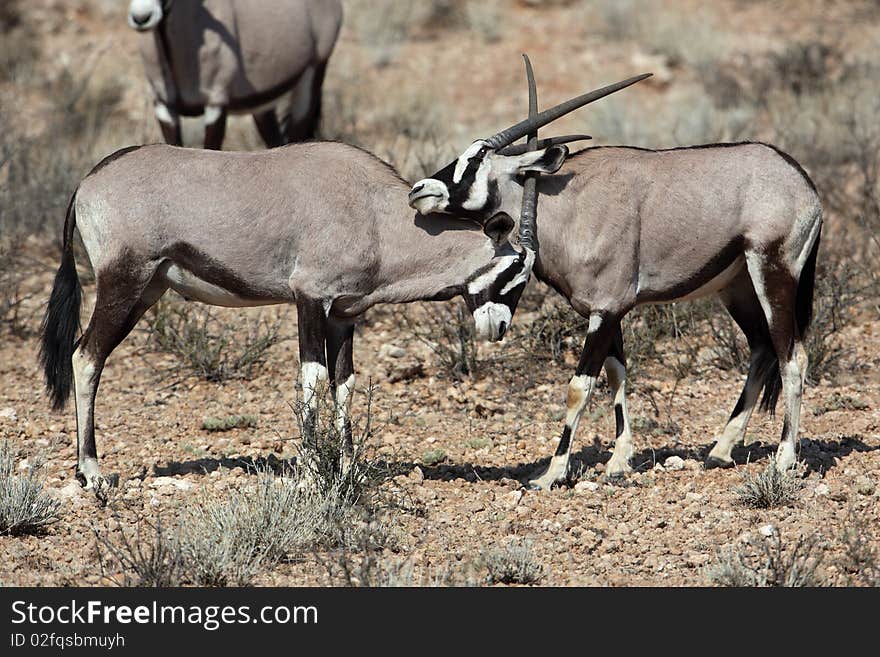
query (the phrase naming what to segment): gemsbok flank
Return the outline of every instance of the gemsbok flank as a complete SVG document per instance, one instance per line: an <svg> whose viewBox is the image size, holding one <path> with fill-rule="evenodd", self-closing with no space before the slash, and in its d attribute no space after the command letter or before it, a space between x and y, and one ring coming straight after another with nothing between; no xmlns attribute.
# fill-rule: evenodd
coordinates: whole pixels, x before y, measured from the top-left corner
<svg viewBox="0 0 880 657"><path fill-rule="evenodd" d="M747 425L763 387L762 409L773 411L781 389L785 405L784 427L774 463L782 471L795 464L801 399L808 359L801 344L811 320L814 279L823 213L815 186L797 161L771 145L750 142L714 144L659 150L619 146L586 148L572 155L561 144L512 156L502 149L562 115L646 76L642 76L583 95L533 116L489 138L476 141L458 159L432 177L416 183L410 193L410 205L422 214L444 212L481 219L521 205L524 187L518 175L538 161L557 174L538 178L541 201L534 270L538 278L563 295L577 312L589 320L581 358L568 388L566 421L558 446L546 470L529 482L532 488L545 490L566 478L573 437L604 363L614 401L617 440L605 474L618 477L629 471L633 445L625 397L625 362L620 320L632 309L643 304L667 303L717 294L747 339L752 354L746 383L725 428L707 457L705 467L731 467L731 448L744 440Z"/></svg>
<svg viewBox="0 0 880 657"><path fill-rule="evenodd" d="M86 487L100 492L108 483L100 474L95 439L94 405L101 372L108 356L169 287L190 300L230 307L296 303L304 411L304 444L315 445L316 385L328 378L335 403L336 423L351 451L351 431L348 416L354 377L352 351L355 319L374 304L447 299L462 295L483 338L501 340L515 308L502 300L525 285L526 255L513 249L508 239L515 221L502 212L480 225L444 216L422 217L407 207L408 184L387 163L356 147L334 142L310 142L259 152L223 152L187 149L160 144L123 149L104 159L81 181L69 204L64 228L63 253L42 326L41 361L54 408L62 408L74 384L77 424L78 478ZM74 260L73 228L78 228L96 276L96 300L90 322L78 341L81 291Z"/></svg>
<svg viewBox="0 0 880 657"><path fill-rule="evenodd" d="M204 147L219 150L223 143L228 113L252 113L258 131L267 148L315 137L320 117L323 79L343 19L340 0L274 0L270 3L247 0L131 0L128 13L128 24L141 33L141 55L153 98L155 114L167 144L182 145L180 116L204 116ZM284 108L282 119L278 119L278 107Z"/></svg>

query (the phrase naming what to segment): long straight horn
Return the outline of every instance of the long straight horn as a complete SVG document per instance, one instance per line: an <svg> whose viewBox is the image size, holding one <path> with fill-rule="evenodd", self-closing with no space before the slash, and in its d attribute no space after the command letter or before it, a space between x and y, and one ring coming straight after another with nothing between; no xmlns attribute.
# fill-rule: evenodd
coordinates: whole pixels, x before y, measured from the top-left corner
<svg viewBox="0 0 880 657"><path fill-rule="evenodd" d="M533 252L537 251L536 229L538 192L537 191L537 173L528 173L525 177L523 192L519 233L520 242L523 247ZM529 121L533 121L538 114L537 107L537 92L533 69L527 54L523 54L526 70L529 92ZM527 150L535 150L538 142L537 135L537 125L529 132L526 146Z"/></svg>
<svg viewBox="0 0 880 657"><path fill-rule="evenodd" d="M528 144L518 144L505 147L497 151L500 155L509 156L521 155L532 150L540 150L548 148L555 145L565 144L571 142L592 139L591 135L579 134L577 135L567 135L555 137L539 139L534 149L529 148Z"/></svg>
<svg viewBox="0 0 880 657"><path fill-rule="evenodd" d="M581 107L634 84L651 76L651 73L646 73L590 92L569 100L518 123L485 140L489 146L496 150L504 147L567 114Z"/></svg>

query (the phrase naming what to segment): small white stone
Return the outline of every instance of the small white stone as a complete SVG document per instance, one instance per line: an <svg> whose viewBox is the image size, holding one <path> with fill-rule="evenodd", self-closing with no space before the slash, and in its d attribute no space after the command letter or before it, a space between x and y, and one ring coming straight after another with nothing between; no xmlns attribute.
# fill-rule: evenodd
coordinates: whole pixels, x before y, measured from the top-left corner
<svg viewBox="0 0 880 657"><path fill-rule="evenodd" d="M18 471L26 471L31 469L31 465L28 460L28 459L25 458L20 461L17 467Z"/></svg>
<svg viewBox="0 0 880 657"><path fill-rule="evenodd" d="M776 532L775 527L771 524L767 524L759 528L759 533L766 538L772 537Z"/></svg>
<svg viewBox="0 0 880 657"><path fill-rule="evenodd" d="M10 407L0 409L0 419L7 420L14 422L17 420L17 414L14 408Z"/></svg>
<svg viewBox="0 0 880 657"><path fill-rule="evenodd" d="M825 496L829 495L830 491L829 487L824 483L820 483L815 487L814 491L817 496Z"/></svg>
<svg viewBox="0 0 880 657"><path fill-rule="evenodd" d="M174 486L177 484L177 480L175 478L167 476L161 476L157 477L150 482L150 487L154 488L158 488L168 486Z"/></svg>
<svg viewBox="0 0 880 657"><path fill-rule="evenodd" d="M396 358L401 358L407 355L406 350L396 345L388 343L381 346L379 350L379 357Z"/></svg>
<svg viewBox="0 0 880 657"><path fill-rule="evenodd" d="M590 481L581 481L574 485L575 491L593 492L598 490L599 486L597 483Z"/></svg>
<svg viewBox="0 0 880 657"><path fill-rule="evenodd" d="M675 471L684 469L685 465L684 461L680 456L674 455L669 457L664 461L663 466L666 469Z"/></svg>
<svg viewBox="0 0 880 657"><path fill-rule="evenodd" d="M523 491L518 489L510 492L503 496L503 498L505 501L505 507L508 509L513 509L517 507L519 503L523 496Z"/></svg>

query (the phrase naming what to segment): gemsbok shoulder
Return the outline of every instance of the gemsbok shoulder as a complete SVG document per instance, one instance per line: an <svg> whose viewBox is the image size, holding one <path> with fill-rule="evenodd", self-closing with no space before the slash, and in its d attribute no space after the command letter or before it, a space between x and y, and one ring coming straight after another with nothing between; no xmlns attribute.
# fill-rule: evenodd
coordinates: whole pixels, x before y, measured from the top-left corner
<svg viewBox="0 0 880 657"><path fill-rule="evenodd" d="M560 143L510 155L510 144L572 110L647 76L640 76L576 98L531 117L491 137L474 142L460 157L431 177L417 182L410 193L410 205L421 213L450 213L481 220L523 204L523 173L540 161L545 172L536 183L541 200L533 269L539 279L563 295L589 323L581 358L568 388L566 423L547 470L529 482L534 489L546 489L566 478L574 434L604 364L614 401L617 440L605 474L615 476L629 472L633 446L625 395L625 363L621 319L636 306L694 299L716 294L746 336L751 351L750 366L744 388L723 431L706 459L705 467L731 467L733 445L743 441L749 420L763 387L762 408L772 411L782 391L785 406L784 427L774 463L782 471L795 464L801 399L808 360L802 342L811 320L815 270L822 220L821 202L813 182L793 158L772 145L751 142L714 144L658 150L621 146L588 148L572 154Z"/></svg>
<svg viewBox="0 0 880 657"><path fill-rule="evenodd" d="M182 146L181 116L204 116L204 148L220 149L223 143L228 113L252 113L258 131L267 147L315 138L321 112L322 86L328 61L335 45L342 21L342 6L340 0L274 0L270 2L256 2L252 0L131 0L128 12L128 24L141 34L140 49L154 104L154 111L166 143ZM284 109L279 122L279 107Z"/></svg>
<svg viewBox="0 0 880 657"><path fill-rule="evenodd" d="M104 159L82 181L70 201L64 227L63 254L43 322L40 356L53 407L60 410L74 388L77 424L78 478L86 487L100 491L108 484L99 471L95 434L95 401L104 361L169 287L188 299L221 306L239 307L286 303L296 303L304 410L304 443L313 444L317 384L328 379L335 403L336 423L352 449L348 411L354 380L352 353L355 319L374 304L448 299L461 294L474 317L479 336L499 341L509 324L514 304L504 301L518 295L527 280L525 254L514 249L508 239L515 220L501 213L480 225L445 216L421 217L407 206L408 185L389 165L357 147L333 142L309 142L258 152L223 152L187 149L160 144L123 149ZM73 239L77 228L96 276L96 300L89 323L79 339L81 291L74 260Z"/></svg>

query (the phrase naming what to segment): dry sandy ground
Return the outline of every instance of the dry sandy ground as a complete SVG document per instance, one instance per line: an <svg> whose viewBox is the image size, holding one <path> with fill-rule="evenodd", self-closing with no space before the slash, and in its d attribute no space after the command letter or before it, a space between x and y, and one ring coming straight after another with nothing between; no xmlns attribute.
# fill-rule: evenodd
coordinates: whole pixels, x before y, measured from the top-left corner
<svg viewBox="0 0 880 657"><path fill-rule="evenodd" d="M391 314L375 310L357 334L356 353L360 383L374 382L373 407L377 453L404 474L385 484L389 490L403 486L411 503L393 516L399 549L384 556L392 563L406 560L423 579L470 566L482 553L515 537L530 538L536 561L544 566L543 585L705 585L705 569L720 548L756 537L760 528L772 523L786 542L817 533L826 541L823 574L837 577L842 528L856 516L877 536L880 520L876 482L880 479L880 383L875 371L880 362L880 333L877 321L849 327L845 334L859 366L844 384L824 382L806 389L801 454L809 467L805 488L795 504L772 510L751 510L740 505L734 492L743 471L754 473L765 467L782 421L756 415L748 433L754 444L735 452L739 471L703 471L700 464L739 393L741 376L705 366L679 382L671 395L674 377L659 362L640 377L631 396L631 413L637 425L637 473L617 485L602 482L603 463L609 458L614 422L606 389L598 393L577 437L574 468L583 483L543 493L521 491L520 483L545 462L555 445L570 368L543 362L492 365L481 379L458 383L443 378L423 345L398 329ZM251 477L233 459L244 457L288 459L296 454L298 431L289 403L295 399L296 361L295 310L285 314L284 331L291 339L273 347L269 360L253 380L214 384L178 376L173 358L150 351L145 334L136 332L114 354L104 371L97 413L99 450L105 472L119 473L123 482L118 506L123 521L133 522L139 513L168 512L202 492L215 497ZM44 537L0 537L0 582L11 585L101 584L91 528L105 526L111 514L72 480L75 461L73 412L55 413L48 410L35 363L36 339L7 338L0 347L0 407L14 409L17 419L0 419L0 434L31 459L44 458L47 486L64 500L63 519ZM328 583L327 571L312 555L260 578L258 584L305 585ZM384 344L396 345L424 364L424 376L389 384L387 375L401 360L378 354ZM210 434L201 428L203 418L247 413L258 418L257 427ZM863 410L823 410L838 394L864 402ZM421 463L427 451L439 449L446 451L447 459L436 466ZM684 469L673 471L656 467L673 454L684 459ZM356 397L354 416L364 414L364 392ZM651 421L678 428L650 431ZM648 396L651 390L661 414L657 417ZM48 286L48 273L30 283ZM486 346L481 355L490 358L498 348Z"/></svg>
<svg viewBox="0 0 880 657"><path fill-rule="evenodd" d="M822 574L840 582L841 535L844 525L858 517L875 536L880 535L880 376L880 324L874 315L847 327L842 335L852 366L844 377L806 388L801 453L809 468L804 491L793 506L754 511L738 504L734 489L742 480L739 471L702 471L701 462L733 406L742 385L741 375L702 365L676 384L669 368L658 361L636 380L629 409L637 424L637 474L614 486L601 480L615 428L606 389L599 390L576 438L574 467L582 482L546 493L522 492L520 484L552 454L564 410L565 386L574 368L547 361L506 363L511 347L482 346L482 356L496 360L479 378L460 383L444 378L425 347L400 329L389 311L371 310L355 341L360 386L374 382L373 405L378 453L405 473L386 487L405 489L412 503L395 516L400 548L387 561L408 560L424 581L449 570L464 569L485 551L518 536L530 539L546 585L695 585L707 583L705 568L722 546L739 545L771 523L787 542L818 532L826 542ZM295 310L284 315L286 341L276 346L253 380L212 384L178 374L174 358L151 350L144 332L137 332L113 354L104 373L97 411L98 445L104 469L121 475L121 521L131 523L140 512L170 511L203 492L217 497L250 477L233 459L243 457L288 459L296 454L298 431L289 403L294 399L297 370ZM442 128L460 144L517 117L525 108L519 52L527 50L536 66L544 102L641 71L645 64L631 41L620 43L590 30L599 18L576 4L539 10L517 4L507 18L501 41L489 42L476 33L417 34L397 51L393 65L379 69L370 64L371 51L347 25L327 76L332 96L358 76L376 84L373 94L360 90L356 130L366 134L403 117L411 123L437 92L443 94ZM45 537L0 537L0 585L101 585L92 526L104 527L112 514L72 482L75 460L73 411L49 411L36 364L36 338L4 336L0 346L0 408L15 411L0 418L0 440L8 440L31 461L44 458L47 487L64 500L63 517ZM32 5L43 13L45 58L62 66L102 51L94 76L129 74L123 106L142 128L133 134L109 136L107 151L134 141L156 140L159 132L149 114L132 37L114 14L118 2L96 2L104 11L82 10L96 3L41 0ZM748 46L757 56L819 32L846 28L841 43L856 51L877 34L876 22L855 20L853 3L791 1L772 4L729 2L714 5L713 23L733 50ZM739 470L754 473L765 467L781 429L781 420L755 415L748 435L757 442L735 452ZM260 577L258 584L319 585L331 582L321 563L310 556ZM633 91L632 101L659 107L668 103L667 90L694 84L695 72L687 67L674 71L673 83L658 80ZM30 327L37 325L54 266L34 243L32 256L45 267L28 282ZM389 343L406 350L405 360L423 363L423 376L389 384L388 375L401 361L379 353ZM254 414L257 427L211 434L200 428L205 417ZM821 411L837 394L857 399L864 408ZM412 89L431 70L430 93L388 95L390 90ZM675 2L680 14L705 15L705 3ZM422 463L427 450L445 450L447 460L434 466ZM685 461L681 471L654 467L675 454ZM591 128L574 117L559 132ZM39 107L41 90L21 95ZM355 415L363 414L365 394L355 399Z"/></svg>

